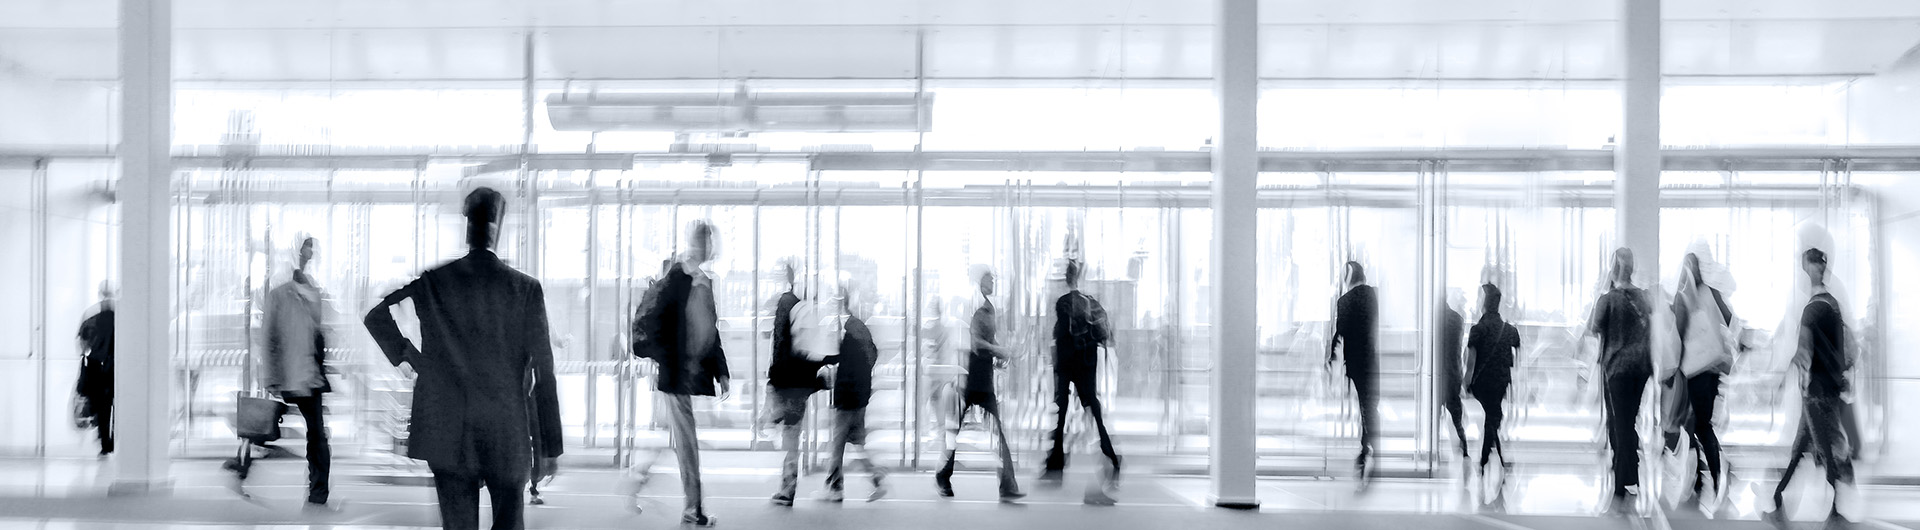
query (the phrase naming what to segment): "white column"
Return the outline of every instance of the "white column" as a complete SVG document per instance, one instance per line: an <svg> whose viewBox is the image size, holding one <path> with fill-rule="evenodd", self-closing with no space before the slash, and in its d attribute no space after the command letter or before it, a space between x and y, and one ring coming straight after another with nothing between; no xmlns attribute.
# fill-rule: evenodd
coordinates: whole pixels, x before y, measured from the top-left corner
<svg viewBox="0 0 1920 530"><path fill-rule="evenodd" d="M109 494L134 494L166 490L169 484L171 283L174 261L171 255L171 166L170 151L171 88L170 81L171 0L120 0L121 137L118 148L121 170L118 195L122 252L119 265L122 295L116 310L115 407L113 417L117 440L115 480Z"/></svg>
<svg viewBox="0 0 1920 530"><path fill-rule="evenodd" d="M1211 498L1217 507L1254 508L1259 504L1255 491L1255 358L1257 314L1257 212L1255 199L1258 167L1256 112L1258 93L1257 49L1258 43L1257 0L1217 0L1214 60L1214 85L1220 124L1212 149L1212 207L1214 235L1211 243L1212 321L1211 419L1209 423Z"/></svg>
<svg viewBox="0 0 1920 530"><path fill-rule="evenodd" d="M1621 133L1617 140L1615 154L1615 180L1616 244L1632 249L1636 263L1635 285L1645 288L1654 285L1659 273L1660 195L1660 178L1662 165L1660 133L1661 65L1661 0L1622 0L1621 32L1625 54L1622 88L1623 114Z"/></svg>

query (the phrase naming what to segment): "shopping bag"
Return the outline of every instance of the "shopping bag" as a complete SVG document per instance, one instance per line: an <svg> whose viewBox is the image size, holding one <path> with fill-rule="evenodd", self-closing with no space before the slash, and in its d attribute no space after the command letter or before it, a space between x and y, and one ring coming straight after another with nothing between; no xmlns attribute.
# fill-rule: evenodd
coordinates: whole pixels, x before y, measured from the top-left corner
<svg viewBox="0 0 1920 530"><path fill-rule="evenodd" d="M280 438L279 425L289 406L277 400L247 396L237 396L236 401L237 408L233 425L236 435L241 438L262 443L274 441Z"/></svg>

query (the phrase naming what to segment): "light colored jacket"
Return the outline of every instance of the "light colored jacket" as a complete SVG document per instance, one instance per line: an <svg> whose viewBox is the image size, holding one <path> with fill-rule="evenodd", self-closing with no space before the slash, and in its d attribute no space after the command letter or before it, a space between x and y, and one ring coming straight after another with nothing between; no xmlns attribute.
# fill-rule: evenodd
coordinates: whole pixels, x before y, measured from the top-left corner
<svg viewBox="0 0 1920 530"><path fill-rule="evenodd" d="M269 291L265 308L266 347L262 365L261 384L269 393L305 396L331 391L324 373L324 340L326 308L322 292L314 286L290 280Z"/></svg>

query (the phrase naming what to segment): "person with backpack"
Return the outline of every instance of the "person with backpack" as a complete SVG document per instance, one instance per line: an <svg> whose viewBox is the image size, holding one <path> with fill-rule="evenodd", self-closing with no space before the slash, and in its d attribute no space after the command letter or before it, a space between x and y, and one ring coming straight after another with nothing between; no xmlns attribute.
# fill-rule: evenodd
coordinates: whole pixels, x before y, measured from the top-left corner
<svg viewBox="0 0 1920 530"><path fill-rule="evenodd" d="M1611 493L1614 510L1625 512L1633 510L1627 496L1639 494L1639 440L1636 428L1642 397L1653 373L1651 335L1653 307L1648 293L1632 284L1634 266L1631 249L1619 248L1612 255L1610 289L1597 300L1587 328L1588 333L1599 336L1601 347L1598 363L1604 378L1604 397L1609 444L1612 450L1613 487Z"/></svg>
<svg viewBox="0 0 1920 530"><path fill-rule="evenodd" d="M692 396L715 396L724 401L730 394L730 373L720 339L712 281L703 268L717 252L717 234L713 225L702 219L689 224L687 249L675 265L667 269L643 297L633 329L633 355L654 360L657 366L657 390L664 399L674 452L678 460L685 504L681 520L684 525L712 526L717 520L705 511L695 418L692 406ZM643 484L650 471L643 469L638 472Z"/></svg>
<svg viewBox="0 0 1920 530"><path fill-rule="evenodd" d="M1503 470L1511 467L1511 463L1506 457L1500 435L1504 415L1503 404L1511 383L1515 355L1520 346L1520 337L1516 328L1504 320L1500 312L1502 293L1494 284L1483 284L1480 289L1482 312L1479 320L1471 329L1467 338L1468 372L1471 376L1467 387L1483 409L1486 420L1482 430L1482 445L1477 469L1484 475L1492 453L1498 449Z"/></svg>
<svg viewBox="0 0 1920 530"><path fill-rule="evenodd" d="M1360 413L1360 450L1355 462L1356 477L1364 487L1368 480L1367 461L1378 443L1378 383L1376 342L1378 331L1378 303L1374 289L1366 283L1364 268L1358 262L1348 261L1347 265L1346 292L1336 300L1334 334L1329 342L1328 366L1344 353L1345 373L1354 391Z"/></svg>
<svg viewBox="0 0 1920 530"><path fill-rule="evenodd" d="M823 500L830 502L842 502L844 498L844 483L843 466L850 444L854 463L866 468L870 476L872 491L867 500L871 502L879 500L887 494L885 483L887 472L872 462L865 448L867 433L865 414L873 393L873 371L878 361L879 353L871 331L864 321L866 314L859 289L842 288L841 308L845 315L837 354L825 361L834 366L832 392L835 419L829 443L828 475Z"/></svg>
<svg viewBox="0 0 1920 530"><path fill-rule="evenodd" d="M971 320L972 344L967 360L967 372L961 409L947 436L945 464L935 477L938 494L943 497L954 497L951 480L956 464L956 449L958 436L968 409L979 408L984 414L983 420L990 426L1002 466L999 471L999 497L1001 502L1012 502L1027 495L1019 489L1015 476L1010 445L1006 437L994 383L995 367L1004 365L1009 356L1006 349L997 339L998 323L991 297L997 284L992 270L984 265L976 265L969 271L978 285L980 303Z"/></svg>
<svg viewBox="0 0 1920 530"><path fill-rule="evenodd" d="M1698 449L1695 473L1707 473L1713 485L1716 503L1723 491L1723 476L1724 463L1721 446L1713 424L1714 412L1720 393L1721 379L1732 367L1736 342L1731 309L1725 300L1723 289L1731 289L1731 280L1713 260L1705 242L1695 242L1683 259L1682 268L1671 309L1679 337L1679 355L1671 358L1663 368L1668 386L1683 394L1692 419L1681 424L1682 430ZM1706 482L1695 480L1692 490L1693 497L1699 497ZM1676 439L1669 443L1669 450L1678 450Z"/></svg>
<svg viewBox="0 0 1920 530"><path fill-rule="evenodd" d="M1054 352L1054 404L1056 408L1056 424L1051 434L1052 444L1041 481L1057 483L1061 480L1066 466L1065 435L1070 392L1077 392L1081 405L1092 419L1098 435L1101 449L1111 465L1103 482L1104 488L1110 490L1117 484L1121 463L1105 425L1097 384L1099 349L1109 343L1111 331L1106 312L1097 300L1078 289L1083 266L1078 259L1069 259L1065 264L1064 277L1068 291L1057 299L1054 305L1055 321L1053 328Z"/></svg>
<svg viewBox="0 0 1920 530"><path fill-rule="evenodd" d="M780 488L771 499L772 504L791 507L797 491L800 462L800 439L808 400L816 392L827 388L820 374L825 365L822 359L829 353L812 348L802 349L796 345L795 331L806 333L812 331L804 326L796 326L795 311L799 307L803 316L812 313L803 307L803 301L796 293L796 272L793 262L781 263L781 271L788 288L776 301L772 337L771 360L767 376L771 399L769 414L771 422L779 428L784 455Z"/></svg>

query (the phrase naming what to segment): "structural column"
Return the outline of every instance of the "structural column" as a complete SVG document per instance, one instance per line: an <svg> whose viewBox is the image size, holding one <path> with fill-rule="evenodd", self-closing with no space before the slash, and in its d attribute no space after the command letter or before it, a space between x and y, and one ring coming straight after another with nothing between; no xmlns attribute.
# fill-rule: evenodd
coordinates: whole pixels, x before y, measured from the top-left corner
<svg viewBox="0 0 1920 530"><path fill-rule="evenodd" d="M117 198L120 205L120 244L119 269L123 295L116 309L114 423L117 441L115 482L109 488L111 494L141 493L167 489L169 466L171 284L173 277L171 194L172 162L170 156L171 87L170 82L171 0L121 0L119 53L121 88L121 134L118 149L121 170Z"/></svg>
<svg viewBox="0 0 1920 530"><path fill-rule="evenodd" d="M1211 244L1212 313L1212 357L1209 431L1211 498L1218 507L1257 508L1255 489L1255 358L1257 314L1257 212L1255 199L1258 170L1256 113L1258 93L1257 49L1258 43L1257 0L1215 0L1214 85L1220 124L1212 146L1212 190L1213 238Z"/></svg>
<svg viewBox="0 0 1920 530"><path fill-rule="evenodd" d="M1635 285L1645 288L1654 285L1659 273L1660 185L1662 162L1660 135L1661 66L1661 0L1622 0L1621 5L1621 41L1625 49L1622 81L1622 126L1615 150L1615 182L1616 244L1632 249L1636 263Z"/></svg>

